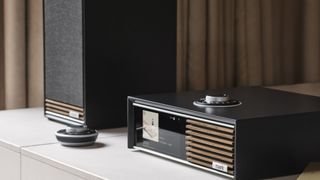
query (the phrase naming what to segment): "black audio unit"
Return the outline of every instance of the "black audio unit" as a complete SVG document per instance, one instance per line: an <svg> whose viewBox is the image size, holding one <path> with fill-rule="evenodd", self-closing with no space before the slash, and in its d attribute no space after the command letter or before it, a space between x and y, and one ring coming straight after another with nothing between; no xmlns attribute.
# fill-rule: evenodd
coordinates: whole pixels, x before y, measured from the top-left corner
<svg viewBox="0 0 320 180"><path fill-rule="evenodd" d="M309 162L320 161L320 98L311 96L287 92L260 87L244 87L231 89L191 92L158 94L128 97L128 147L137 149L161 156L205 170L236 179L258 179L301 173Z"/></svg>
<svg viewBox="0 0 320 180"><path fill-rule="evenodd" d="M176 21L177 5L175 0L154 1L144 0L135 1L75 0L44 0L44 55L45 61L44 65L45 73L45 115L50 119L77 126L85 125L90 128L96 129L126 126L126 99L128 95L161 92L175 92L176 88Z"/></svg>

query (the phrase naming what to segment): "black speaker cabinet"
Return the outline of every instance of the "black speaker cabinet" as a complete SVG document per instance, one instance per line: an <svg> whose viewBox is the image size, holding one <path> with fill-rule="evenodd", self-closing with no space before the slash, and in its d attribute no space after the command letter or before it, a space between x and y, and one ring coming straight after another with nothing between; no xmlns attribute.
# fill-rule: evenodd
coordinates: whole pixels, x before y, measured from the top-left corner
<svg viewBox="0 0 320 180"><path fill-rule="evenodd" d="M301 173L310 162L320 162L320 98L259 87L245 87L241 88L191 92L158 94L128 97L128 147L140 150L174 160L181 163L232 178L248 180L269 178ZM215 95L210 97L205 95Z"/></svg>
<svg viewBox="0 0 320 180"><path fill-rule="evenodd" d="M73 125L81 125L85 124L90 128L98 129L126 126L126 96L145 93L168 92L174 92L176 88L176 17L177 4L175 0L155 1L144 0L132 1L79 0L44 0L44 54L45 61L44 65L45 73L45 114L47 118Z"/></svg>

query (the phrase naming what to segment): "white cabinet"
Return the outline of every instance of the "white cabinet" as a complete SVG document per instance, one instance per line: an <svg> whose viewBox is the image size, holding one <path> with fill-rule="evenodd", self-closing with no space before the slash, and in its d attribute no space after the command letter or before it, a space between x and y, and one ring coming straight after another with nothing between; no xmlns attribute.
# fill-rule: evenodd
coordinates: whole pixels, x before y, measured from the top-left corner
<svg viewBox="0 0 320 180"><path fill-rule="evenodd" d="M4 148L0 146L0 179L3 180L20 180L20 153Z"/></svg>
<svg viewBox="0 0 320 180"><path fill-rule="evenodd" d="M84 180L84 179L72 174L66 172L61 169L56 168L49 165L33 159L22 155L21 160L21 180Z"/></svg>

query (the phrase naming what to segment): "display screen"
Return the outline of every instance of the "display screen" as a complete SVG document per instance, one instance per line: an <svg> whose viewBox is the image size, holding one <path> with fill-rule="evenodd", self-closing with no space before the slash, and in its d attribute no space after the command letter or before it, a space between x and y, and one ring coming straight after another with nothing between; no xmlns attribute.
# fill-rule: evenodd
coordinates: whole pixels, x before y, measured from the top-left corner
<svg viewBox="0 0 320 180"><path fill-rule="evenodd" d="M157 142L159 142L159 114L154 112L146 111L148 110L143 110L142 114L143 124L143 138L146 139Z"/></svg>
<svg viewBox="0 0 320 180"><path fill-rule="evenodd" d="M163 113L141 108L139 107L135 107L135 116L137 124L137 139L136 146L141 147L159 152L165 154L183 159L186 159L185 140L185 132L186 122L185 118L179 117L174 115Z"/></svg>

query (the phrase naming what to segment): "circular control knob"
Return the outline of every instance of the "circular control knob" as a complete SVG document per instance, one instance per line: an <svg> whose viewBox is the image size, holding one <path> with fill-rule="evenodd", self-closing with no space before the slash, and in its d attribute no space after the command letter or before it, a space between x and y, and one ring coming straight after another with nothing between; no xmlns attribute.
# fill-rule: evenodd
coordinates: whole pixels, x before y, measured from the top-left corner
<svg viewBox="0 0 320 180"><path fill-rule="evenodd" d="M232 107L241 105L241 102L238 100L237 100L230 98L230 96L225 93L224 94L212 95L206 95L204 98L200 98L200 99L193 102L194 105L200 107L210 108L219 107Z"/></svg>
<svg viewBox="0 0 320 180"><path fill-rule="evenodd" d="M224 95L216 95L210 96L212 95L206 95L205 100L206 103L211 104L218 102L225 102L230 100L230 97L226 94L222 94Z"/></svg>

